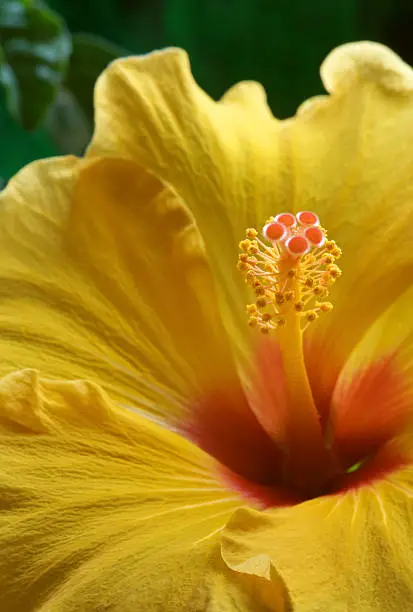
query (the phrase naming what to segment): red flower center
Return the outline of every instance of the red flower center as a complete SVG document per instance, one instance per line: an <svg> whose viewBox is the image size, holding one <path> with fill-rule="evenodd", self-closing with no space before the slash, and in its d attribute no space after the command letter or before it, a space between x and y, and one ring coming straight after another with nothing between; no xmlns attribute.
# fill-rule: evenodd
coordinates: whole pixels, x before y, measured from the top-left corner
<svg viewBox="0 0 413 612"><path fill-rule="evenodd" d="M247 393L236 380L220 388L216 388L197 400L192 413L193 417L186 429L190 438L202 448L217 459L217 468L227 484L261 507L292 505L311 498L340 492L369 483L402 466L406 459L394 441L406 425L410 404L406 379L398 368L395 356L390 355L356 372L349 383L331 381L331 390L327 410L324 392L323 403L323 415L320 409L323 436L321 444L324 460L320 464L320 454L307 444L305 436L299 446L292 449L286 434L290 426L291 414L285 410L285 381L280 348L275 339L265 338L259 345L250 387ZM312 352L319 368L324 356ZM306 469L300 475L301 465Z"/></svg>

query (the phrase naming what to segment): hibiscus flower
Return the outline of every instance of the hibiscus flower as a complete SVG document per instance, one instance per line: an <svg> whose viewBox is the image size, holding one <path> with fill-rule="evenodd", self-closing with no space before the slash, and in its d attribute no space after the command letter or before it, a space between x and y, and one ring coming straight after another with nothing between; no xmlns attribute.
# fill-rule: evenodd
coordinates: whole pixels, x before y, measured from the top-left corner
<svg viewBox="0 0 413 612"><path fill-rule="evenodd" d="M280 121L271 116L261 85L241 82L215 103L193 82L186 53L173 49L116 61L103 73L96 86L96 131L85 158L64 157L33 163L14 176L0 197L0 451L0 611L5 612L287 612L395 611L413 608L413 368L413 71L388 49L374 43L352 43L334 50L320 68L327 95L308 100L291 120Z"/></svg>

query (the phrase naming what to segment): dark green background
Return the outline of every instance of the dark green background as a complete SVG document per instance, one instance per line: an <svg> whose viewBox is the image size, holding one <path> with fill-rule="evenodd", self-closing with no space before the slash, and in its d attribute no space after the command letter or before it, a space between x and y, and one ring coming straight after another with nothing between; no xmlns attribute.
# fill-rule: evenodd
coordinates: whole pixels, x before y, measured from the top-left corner
<svg viewBox="0 0 413 612"><path fill-rule="evenodd" d="M190 53L194 73L199 83L214 97L218 97L234 82L245 79L256 79L265 85L273 111L280 117L293 114L298 104L306 98L321 91L318 69L322 60L332 48L344 42L364 39L377 40L389 45L407 61L413 65L413 0L49 0L48 5L63 16L71 32L88 32L100 35L133 53L143 53L153 49L171 45L184 47ZM0 176L7 178L20 167L32 159L53 154L57 151L45 131L27 132L14 121L0 104Z"/></svg>

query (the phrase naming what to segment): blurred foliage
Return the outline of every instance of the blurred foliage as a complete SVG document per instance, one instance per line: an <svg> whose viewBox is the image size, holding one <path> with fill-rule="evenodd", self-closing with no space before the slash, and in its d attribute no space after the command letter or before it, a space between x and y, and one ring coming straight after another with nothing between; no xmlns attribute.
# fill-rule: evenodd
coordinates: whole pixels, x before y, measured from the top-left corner
<svg viewBox="0 0 413 612"><path fill-rule="evenodd" d="M315 0L306 3L301 0L225 0L211 0L195 3L191 0L170 0L167 4L166 20L169 36L177 44L191 50L192 59L200 79L209 91L220 96L232 83L245 79L255 79L265 84L271 106L278 116L286 116L294 112L296 106L308 96L319 92L321 87L318 75L318 67L325 56L334 46L357 37L357 0L337 0L330 2ZM181 22L180 15L186 15L186 23Z"/></svg>
<svg viewBox="0 0 413 612"><path fill-rule="evenodd" d="M0 34L1 38L0 59L0 82L4 88L6 96L6 105L10 113L27 131L37 127L44 118L50 105L53 101L65 75L71 51L71 40L62 19L45 7L37 3L19 0L4 0L0 9Z"/></svg>
<svg viewBox="0 0 413 612"><path fill-rule="evenodd" d="M190 54L194 73L200 85L214 97L218 97L235 82L246 79L260 80L266 87L270 104L277 116L290 116L304 99L322 91L318 70L321 61L332 48L347 41L365 39L379 40L391 46L409 62L413 64L413 44L410 32L413 19L413 4L411 0L265 0L80 0L27 0L0 0L0 84L3 90L0 97L0 176L8 176L30 160L57 152L81 153L93 130L93 85L98 75L113 58L129 53L141 53L169 45L185 47Z"/></svg>
<svg viewBox="0 0 413 612"><path fill-rule="evenodd" d="M114 58L126 54L125 50L103 39L96 36L83 34L74 34L72 40L73 48L70 63L70 69L65 80L65 86L73 95L87 118L93 123L93 91L95 82L98 76L111 61Z"/></svg>
<svg viewBox="0 0 413 612"><path fill-rule="evenodd" d="M81 154L90 138L93 127L93 88L97 77L111 60L126 52L103 38L89 34L70 34L63 17L40 0L0 0L0 136L2 145L0 155L0 177L8 177L24 164L34 159L59 152Z"/></svg>
<svg viewBox="0 0 413 612"><path fill-rule="evenodd" d="M56 150L51 139L46 132L42 131L33 132L29 133L15 121L11 118L6 108L5 102L1 103L1 99L4 95L0 97L0 179L7 179L16 171L21 167L34 159L45 157L55 154Z"/></svg>

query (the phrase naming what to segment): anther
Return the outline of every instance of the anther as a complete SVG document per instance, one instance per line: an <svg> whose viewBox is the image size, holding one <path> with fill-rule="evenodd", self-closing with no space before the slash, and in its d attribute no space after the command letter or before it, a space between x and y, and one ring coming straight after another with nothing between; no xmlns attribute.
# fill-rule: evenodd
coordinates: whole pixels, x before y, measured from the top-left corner
<svg viewBox="0 0 413 612"><path fill-rule="evenodd" d="M319 296L324 294L324 288L319 285L318 285L313 288L313 293L315 296Z"/></svg>
<svg viewBox="0 0 413 612"><path fill-rule="evenodd" d="M329 302L324 302L318 303L320 302L316 302L316 307L317 307L323 312L330 312L333 308L333 304Z"/></svg>
<svg viewBox="0 0 413 612"><path fill-rule="evenodd" d="M248 269L248 265L245 261L241 260L239 260L237 264L237 266L238 270L243 271L247 270Z"/></svg>
<svg viewBox="0 0 413 612"><path fill-rule="evenodd" d="M328 266L327 269L331 277L335 279L341 276L341 271L339 267L337 265L333 264Z"/></svg>
<svg viewBox="0 0 413 612"><path fill-rule="evenodd" d="M266 292L265 287L261 285L255 287L255 294L258 296L264 296Z"/></svg>
<svg viewBox="0 0 413 612"><path fill-rule="evenodd" d="M342 250L338 247L336 246L331 252L335 259L339 259L340 258L342 254Z"/></svg>
<svg viewBox="0 0 413 612"><path fill-rule="evenodd" d="M314 310L310 310L305 313L305 320L306 318L307 322L311 322L317 319L318 317L318 313Z"/></svg>
<svg viewBox="0 0 413 612"><path fill-rule="evenodd" d="M257 308L255 304L248 304L246 308L248 314L256 314L258 312Z"/></svg>

